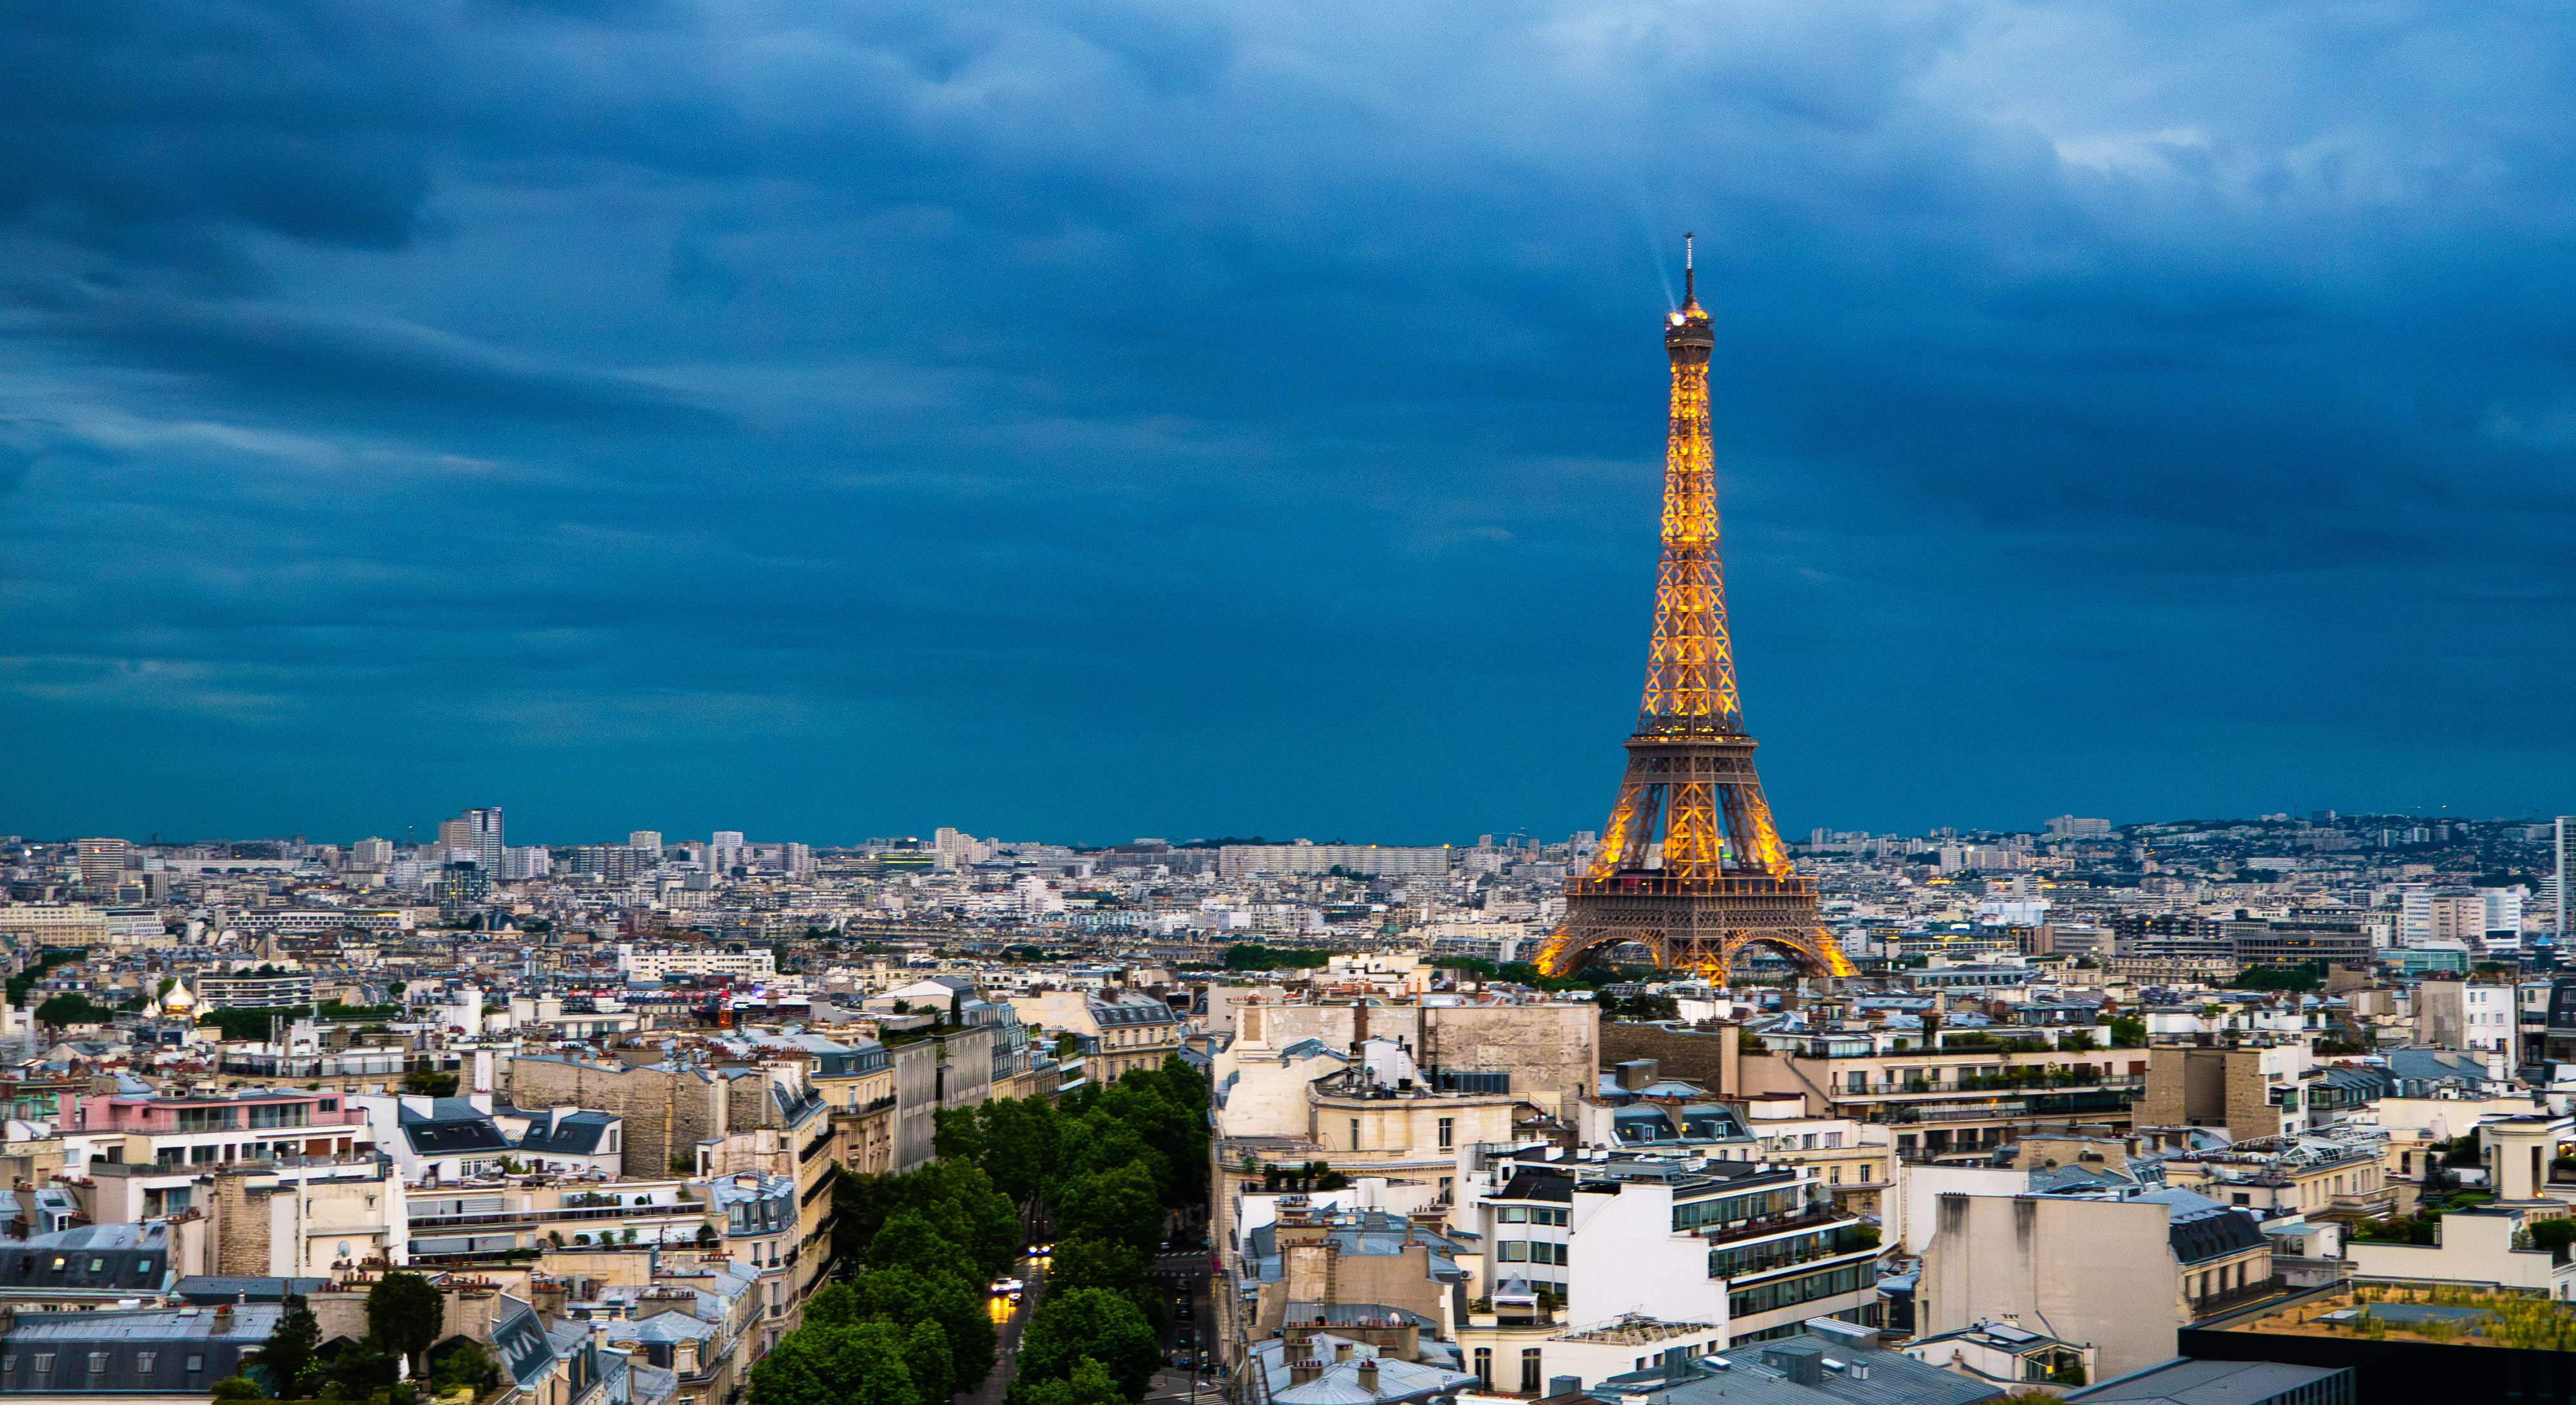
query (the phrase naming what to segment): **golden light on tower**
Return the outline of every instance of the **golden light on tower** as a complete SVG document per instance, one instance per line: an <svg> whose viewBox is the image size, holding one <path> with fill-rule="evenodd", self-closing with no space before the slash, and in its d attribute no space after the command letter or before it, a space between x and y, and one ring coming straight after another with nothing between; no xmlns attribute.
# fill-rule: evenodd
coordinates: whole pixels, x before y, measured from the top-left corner
<svg viewBox="0 0 2576 1405"><path fill-rule="evenodd" d="M1853 967L1817 924L1813 882L1793 872L1753 765L1754 740L1745 731L1726 609L1710 412L1709 365L1715 342L1710 316L1696 301L1692 237L1685 235L1685 298L1664 325L1671 386L1655 615L1638 725L1627 742L1629 762L1591 868L1568 883L1567 917L1543 948L1537 964L1550 975L1565 974L1608 947L1631 939L1647 945L1661 965L1721 976L1735 951L1757 943L1779 951L1814 974L1849 975Z"/></svg>

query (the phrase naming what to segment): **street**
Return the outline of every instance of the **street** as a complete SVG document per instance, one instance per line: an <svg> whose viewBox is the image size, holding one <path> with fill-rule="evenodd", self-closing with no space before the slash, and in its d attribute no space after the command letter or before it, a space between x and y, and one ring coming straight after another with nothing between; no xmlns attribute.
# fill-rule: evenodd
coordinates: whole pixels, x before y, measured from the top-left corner
<svg viewBox="0 0 2576 1405"><path fill-rule="evenodd" d="M1027 1322L1043 1295L1049 1260L1038 1255L1024 1255L1012 1272L1026 1284L1022 1297L1016 1302L1000 1295L987 1298L987 1311L996 1325L997 1357L994 1370L972 1394L957 1397L974 1405L1000 1405L1015 1375L1021 1338Z"/></svg>

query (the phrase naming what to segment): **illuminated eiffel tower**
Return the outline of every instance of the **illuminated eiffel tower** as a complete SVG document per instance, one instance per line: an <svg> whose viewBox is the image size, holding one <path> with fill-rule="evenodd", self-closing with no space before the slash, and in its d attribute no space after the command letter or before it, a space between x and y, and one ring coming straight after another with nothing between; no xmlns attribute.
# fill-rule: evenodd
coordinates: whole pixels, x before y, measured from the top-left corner
<svg viewBox="0 0 2576 1405"><path fill-rule="evenodd" d="M1793 873L1754 768L1755 741L1744 730L1724 598L1709 412L1708 367L1714 342L1709 315L1697 304L1687 235L1685 299L1664 330L1672 378L1653 643L1637 729L1629 739L1627 769L1592 865L1567 883L1567 912L1536 962L1547 975L1567 974L1619 942L1641 942L1663 967L1722 979L1731 956L1757 943L1786 956L1806 974L1843 977L1854 969L1817 923L1814 881Z"/></svg>

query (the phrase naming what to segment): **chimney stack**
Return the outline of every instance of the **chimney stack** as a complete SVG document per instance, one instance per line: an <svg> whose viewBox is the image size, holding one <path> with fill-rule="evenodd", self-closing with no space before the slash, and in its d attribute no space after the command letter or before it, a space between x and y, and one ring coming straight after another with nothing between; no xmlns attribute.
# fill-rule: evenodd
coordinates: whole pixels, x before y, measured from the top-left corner
<svg viewBox="0 0 2576 1405"><path fill-rule="evenodd" d="M1379 1389L1377 1360L1373 1357L1362 1360L1357 1371L1357 1383L1359 1388L1374 1397Z"/></svg>

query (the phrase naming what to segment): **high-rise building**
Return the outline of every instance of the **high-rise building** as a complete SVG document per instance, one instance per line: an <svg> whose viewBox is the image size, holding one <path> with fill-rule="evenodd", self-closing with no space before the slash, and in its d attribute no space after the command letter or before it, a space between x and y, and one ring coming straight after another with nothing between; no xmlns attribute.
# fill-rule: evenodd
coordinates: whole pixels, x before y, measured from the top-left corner
<svg viewBox="0 0 2576 1405"><path fill-rule="evenodd" d="M437 852L430 860L433 866L461 860L473 860L479 858L479 847L475 840L470 821L463 817L441 820L438 827Z"/></svg>
<svg viewBox="0 0 2576 1405"><path fill-rule="evenodd" d="M2571 880L2576 880L2576 815L2555 816L2553 842L2554 870L2551 876L2554 888L2553 909L2556 939L2563 944L2569 940L2571 900L2576 900L2576 893L2571 893Z"/></svg>
<svg viewBox="0 0 2576 1405"><path fill-rule="evenodd" d="M351 848L351 867L362 870L381 871L393 863L394 847L389 840L372 837L355 842Z"/></svg>
<svg viewBox="0 0 2576 1405"><path fill-rule="evenodd" d="M551 855L549 850L542 846L507 847L503 852L503 867L500 876L509 882L548 876L551 872Z"/></svg>
<svg viewBox="0 0 2576 1405"><path fill-rule="evenodd" d="M496 807L468 810L464 815L471 838L475 861L489 874L497 876L503 872L505 844L502 808Z"/></svg>
<svg viewBox="0 0 2576 1405"><path fill-rule="evenodd" d="M652 861L658 863L663 844L663 837L661 831L637 830L630 832L627 841L628 847L649 853Z"/></svg>
<svg viewBox="0 0 2576 1405"><path fill-rule="evenodd" d="M789 878L801 878L809 876L813 868L811 847L803 843L787 842L780 845L780 861L782 870Z"/></svg>
<svg viewBox="0 0 2576 1405"><path fill-rule="evenodd" d="M94 890L103 891L111 890L118 884L130 847L128 842L120 838L85 838L77 840L77 860L82 884Z"/></svg>
<svg viewBox="0 0 2576 1405"><path fill-rule="evenodd" d="M2070 814L2052 818L2046 824L2048 835L2058 838L2090 838L2109 837L2113 829L2106 819L2077 817Z"/></svg>
<svg viewBox="0 0 2576 1405"><path fill-rule="evenodd" d="M734 868L748 862L744 834L738 831L715 831L711 837L710 867L718 876L729 876Z"/></svg>

